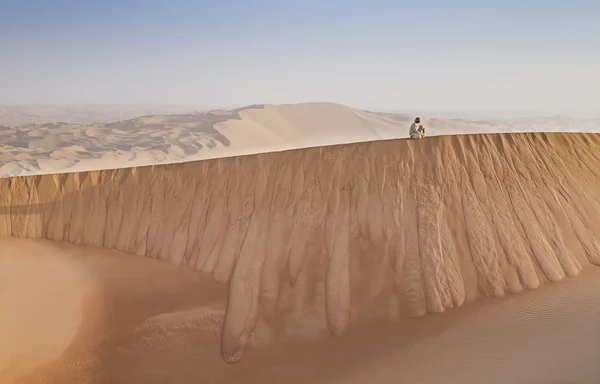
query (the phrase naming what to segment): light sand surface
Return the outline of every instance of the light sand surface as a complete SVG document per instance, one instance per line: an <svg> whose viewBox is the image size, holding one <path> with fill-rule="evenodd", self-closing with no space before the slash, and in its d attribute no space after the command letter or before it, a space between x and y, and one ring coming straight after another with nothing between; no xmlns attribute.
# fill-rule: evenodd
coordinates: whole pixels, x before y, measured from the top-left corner
<svg viewBox="0 0 600 384"><path fill-rule="evenodd" d="M328 145L408 137L408 129L414 118L412 115L369 112L334 103L303 103L287 105L256 105L238 109L172 114L153 114L107 122L67 123L56 120L42 124L33 124L14 127L0 126L0 177L109 169L219 158ZM423 120L428 136L482 133L554 131L600 132L600 119L552 118L530 118L495 120L475 120L428 118L424 115ZM151 111L147 108L132 110ZM58 111L59 117L67 113ZM127 111L126 116L131 116L132 111Z"/></svg>
<svg viewBox="0 0 600 384"><path fill-rule="evenodd" d="M12 353L22 363L8 362L9 370L0 371L0 382L76 384L83 383L281 383L432 383L595 383L600 376L600 305L600 271L588 270L579 276L526 293L482 301L444 314L392 322L381 318L355 324L343 338L333 339L320 335L302 318L288 320L287 325L303 329L304 339L298 340L282 337L277 328L285 325L277 321L261 322L250 340L250 353L237 365L228 365L219 358L219 339L226 303L226 288L215 284L208 275L150 260L139 259L124 253L93 248L27 240L1 240L0 270L4 271L1 296L3 323L0 350L6 351L7 342L23 354ZM0 367L7 367L6 355L1 355ZM11 271L11 278L6 281L6 271Z"/></svg>

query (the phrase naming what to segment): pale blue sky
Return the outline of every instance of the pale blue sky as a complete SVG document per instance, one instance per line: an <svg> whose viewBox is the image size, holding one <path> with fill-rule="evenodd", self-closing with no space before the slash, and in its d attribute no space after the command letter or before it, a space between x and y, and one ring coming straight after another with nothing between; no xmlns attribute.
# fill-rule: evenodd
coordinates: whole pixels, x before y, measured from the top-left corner
<svg viewBox="0 0 600 384"><path fill-rule="evenodd" d="M258 103L286 103L306 101L330 101L376 110L497 111L522 111L547 114L600 115L600 0L565 0L484 0L406 1L310 0L118 1L58 1L0 0L0 104L52 104L149 103L189 104L229 107Z"/></svg>

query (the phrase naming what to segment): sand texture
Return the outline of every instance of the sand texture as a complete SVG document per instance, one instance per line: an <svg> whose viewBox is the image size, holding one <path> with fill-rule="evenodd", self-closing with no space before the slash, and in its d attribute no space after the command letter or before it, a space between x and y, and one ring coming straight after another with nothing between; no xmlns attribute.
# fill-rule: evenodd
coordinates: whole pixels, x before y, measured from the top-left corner
<svg viewBox="0 0 600 384"><path fill-rule="evenodd" d="M334 103L301 103L285 105L254 105L232 110L217 110L172 114L152 114L115 120L116 109L107 116L113 120L101 122L84 120L95 115L90 111L75 108L65 111L59 108L53 113L64 118L70 110L72 121L36 119L36 124L3 127L0 118L0 177L87 171L184 162L304 148L387 139L407 138L410 125L415 117L411 115L370 112ZM534 118L484 120L446 119L423 116L427 136L485 133L549 131L600 132L600 119L552 118ZM121 115L131 116L132 111L151 111L152 109L125 109ZM36 112L32 110L29 114L39 113L43 116L54 116L49 112Z"/></svg>
<svg viewBox="0 0 600 384"><path fill-rule="evenodd" d="M150 115L106 123L94 123L80 124L53 122L12 127L0 126L0 177L109 169L180 162L227 157L333 144L367 141L407 136L409 118L399 121L342 105L330 103L306 103L290 105L255 105L233 110L220 110L164 115Z"/></svg>
<svg viewBox="0 0 600 384"><path fill-rule="evenodd" d="M200 270L229 287L220 337L221 358L230 364L241 360L259 321L269 323L280 339L305 340L305 334L343 336L351 326L386 317L394 321L447 311L483 297L499 297L536 288L546 281L558 282L600 262L600 220L600 135L577 133L515 133L433 137L425 140L397 140L341 145L168 165L0 179L0 236L58 241L117 250Z"/></svg>
<svg viewBox="0 0 600 384"><path fill-rule="evenodd" d="M237 364L226 364L220 356L220 333L227 306L227 287L218 283L208 274L110 250L45 241L0 238L0 277L3 283L0 292L0 382L4 384L148 384L179 383L251 384L282 383L411 383L498 384L595 383L600 376L598 339L600 319L600 270L592 268L575 277L520 294L479 301L437 316L431 315L415 318L391 319L382 313L368 321L352 325L341 339L320 334L322 322L317 314L308 311L302 316L303 302L297 303L296 316L286 315L284 321L261 317L248 341L248 352ZM289 295L280 297L280 301L295 299Z"/></svg>

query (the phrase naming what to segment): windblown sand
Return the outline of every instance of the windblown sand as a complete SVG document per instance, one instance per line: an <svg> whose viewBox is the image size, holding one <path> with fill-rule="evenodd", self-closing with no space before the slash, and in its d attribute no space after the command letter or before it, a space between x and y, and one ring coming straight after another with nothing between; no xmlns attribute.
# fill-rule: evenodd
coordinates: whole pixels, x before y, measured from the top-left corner
<svg viewBox="0 0 600 384"><path fill-rule="evenodd" d="M328 103L307 103L291 105L259 105L233 110L220 110L173 115L152 115L108 123L67 124L61 122L25 125L14 127L0 126L0 177L85 171L161 164L227 157L326 145L403 137L407 135L410 117L396 115L391 118L341 105Z"/></svg>
<svg viewBox="0 0 600 384"><path fill-rule="evenodd" d="M598 336L600 329L600 273L593 269L559 283L546 285L534 291L492 300L487 300L440 315L397 321L374 319L355 326L342 338L334 339L321 335L310 321L299 320L285 324L260 322L251 339L250 353L238 364L228 365L220 357L220 333L226 305L226 287L216 284L209 275L109 250L26 240L2 240L0 261L3 283L0 299L3 306L0 341L0 382L64 384L95 383L135 384L182 383L366 383L426 382L448 383L594 383L600 377ZM293 327L303 336L290 339L276 337L279 327Z"/></svg>
<svg viewBox="0 0 600 384"><path fill-rule="evenodd" d="M579 133L504 134L430 137L425 140L392 140L321 147L175 164L0 179L0 237L7 238L2 245L1 311L0 366L2 380L27 383L272 382L432 382L593 382L599 378L597 333L600 251L600 135Z"/></svg>

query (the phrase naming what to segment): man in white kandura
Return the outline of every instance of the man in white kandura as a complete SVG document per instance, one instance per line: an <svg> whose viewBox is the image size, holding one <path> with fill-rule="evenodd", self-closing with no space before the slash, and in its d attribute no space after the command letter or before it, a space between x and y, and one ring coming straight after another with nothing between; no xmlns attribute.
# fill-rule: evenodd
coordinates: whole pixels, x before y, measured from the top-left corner
<svg viewBox="0 0 600 384"><path fill-rule="evenodd" d="M420 139L424 138L425 130L423 126L420 122L420 117L416 117L414 121L411 125L409 132L410 137L413 139Z"/></svg>

